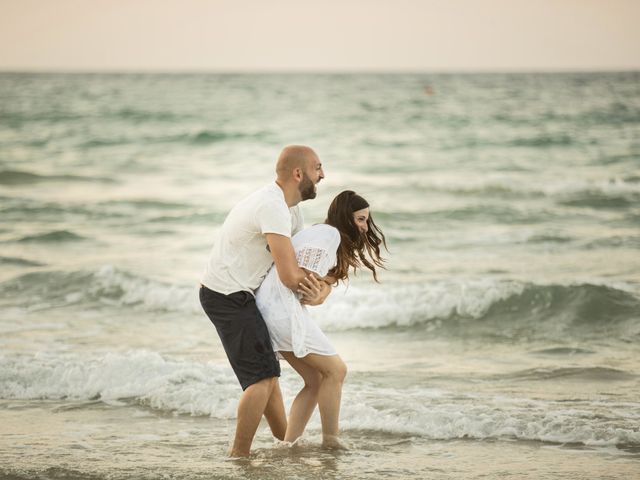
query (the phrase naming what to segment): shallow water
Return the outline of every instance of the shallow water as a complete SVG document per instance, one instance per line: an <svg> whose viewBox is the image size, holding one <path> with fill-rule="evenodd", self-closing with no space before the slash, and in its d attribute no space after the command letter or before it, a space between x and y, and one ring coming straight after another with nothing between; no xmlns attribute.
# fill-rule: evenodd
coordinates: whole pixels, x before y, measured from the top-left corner
<svg viewBox="0 0 640 480"><path fill-rule="evenodd" d="M613 74L493 75L0 75L0 458L0 478L567 478L631 478L640 472L640 206L640 78L638 73ZM349 366L341 417L342 434L352 448L344 453L319 449L320 422L316 413L301 444L291 448L275 444L265 425L259 430L251 460L227 460L239 390L214 330L197 303L197 284L217 229L231 205L272 178L274 161L283 144L310 143L320 154L327 177L320 185L318 199L301 204L308 225L322 220L331 197L347 187L369 198L374 218L389 238L388 267L379 286L361 273L313 313ZM301 384L287 367L280 381L288 405Z"/></svg>
<svg viewBox="0 0 640 480"><path fill-rule="evenodd" d="M469 439L431 440L414 435L366 430L350 429L343 435L352 448L347 452L333 452L320 449L318 435L313 435L292 447L278 445L263 429L256 437L254 453L250 459L227 459L223 454L233 430L233 422L200 417L174 416L141 407L111 406L95 401L84 404L46 403L38 408L26 407L17 404L3 405L4 435L16 443L10 448L4 448L3 457L9 466L4 468L3 478L244 478L267 479L290 478L437 478L511 478L552 479L591 478L633 478L638 472L638 454L614 448L597 448L574 444L559 444L509 439ZM39 441L24 445L24 438L36 435Z"/></svg>

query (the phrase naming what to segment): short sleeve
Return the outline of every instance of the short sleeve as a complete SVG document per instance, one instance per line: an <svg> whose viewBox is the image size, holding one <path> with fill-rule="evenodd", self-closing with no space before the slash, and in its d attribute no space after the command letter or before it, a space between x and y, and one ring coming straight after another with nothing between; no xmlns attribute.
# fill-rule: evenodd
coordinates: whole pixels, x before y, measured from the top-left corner
<svg viewBox="0 0 640 480"><path fill-rule="evenodd" d="M256 214L256 219L261 233L276 233L287 237L291 237L292 230L291 215L286 205L282 205L276 202L263 202L258 208Z"/></svg>
<svg viewBox="0 0 640 480"><path fill-rule="evenodd" d="M300 243L295 242L296 256L299 266L315 273L322 277L327 275L329 269L335 265L336 259L336 253L340 240L340 235L336 229L327 225L317 225L305 230L301 233Z"/></svg>

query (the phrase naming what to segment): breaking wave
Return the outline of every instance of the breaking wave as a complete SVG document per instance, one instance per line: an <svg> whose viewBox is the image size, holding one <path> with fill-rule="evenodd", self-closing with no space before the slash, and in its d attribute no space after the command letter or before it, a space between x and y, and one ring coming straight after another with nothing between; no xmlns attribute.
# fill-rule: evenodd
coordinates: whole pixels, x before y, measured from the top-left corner
<svg viewBox="0 0 640 480"><path fill-rule="evenodd" d="M505 338L554 338L563 334L586 336L614 330L627 336L640 335L640 298L632 286L624 284L613 285L586 283L566 285L543 285L513 281L486 279L468 279L456 281L436 281L419 285L362 286L337 287L323 306L311 308L311 314L324 330L331 331L362 329L415 329L427 332L459 336L482 335ZM174 284L151 279L106 265L95 271L78 271L72 272L46 271L30 272L0 284L0 297L4 305L27 306L31 309L49 308L53 306L104 306L153 312L164 311L198 315L202 314L197 295L197 278L190 284Z"/></svg>
<svg viewBox="0 0 640 480"><path fill-rule="evenodd" d="M614 403L596 406L585 400L577 400L572 403L483 395L463 395L417 386L401 390L370 384L365 378L356 376L345 386L341 416L343 429L379 431L441 440L446 439L471 438L476 439L503 438L592 445L640 445L640 433L631 426L633 409L619 407ZM30 356L0 356L0 399L44 399L71 402L101 401L114 406L135 404L169 412L226 419L234 418L239 389L230 367L215 364L165 358L156 352L132 351L127 353L96 356L71 356L57 357L45 354ZM285 399L294 395L299 387L294 375L285 375L281 380ZM311 430L319 431L319 419L315 416L310 425Z"/></svg>

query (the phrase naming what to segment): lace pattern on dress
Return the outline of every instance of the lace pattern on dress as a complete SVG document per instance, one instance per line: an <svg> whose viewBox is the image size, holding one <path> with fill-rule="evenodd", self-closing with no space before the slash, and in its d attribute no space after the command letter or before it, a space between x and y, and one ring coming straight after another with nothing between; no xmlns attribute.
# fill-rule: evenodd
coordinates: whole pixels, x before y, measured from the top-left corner
<svg viewBox="0 0 640 480"><path fill-rule="evenodd" d="M298 250L296 258L300 267L316 272L320 272L323 266L323 262L328 258L328 253L326 249L308 246Z"/></svg>

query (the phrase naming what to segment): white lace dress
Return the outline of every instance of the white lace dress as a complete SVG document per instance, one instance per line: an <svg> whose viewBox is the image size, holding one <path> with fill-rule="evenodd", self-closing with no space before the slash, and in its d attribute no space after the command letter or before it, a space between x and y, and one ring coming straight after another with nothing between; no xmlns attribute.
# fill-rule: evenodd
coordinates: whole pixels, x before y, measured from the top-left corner
<svg viewBox="0 0 640 480"><path fill-rule="evenodd" d="M274 264L256 292L256 302L268 328L274 351L291 351L297 357L303 357L310 353L325 355L336 355L336 351L319 327L310 316L306 306L300 304L298 296L281 282ZM325 224L318 224L302 230L291 239L299 266L324 277L336 263L336 252L340 242L340 235L337 229Z"/></svg>

